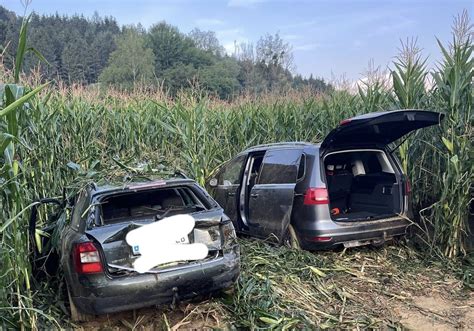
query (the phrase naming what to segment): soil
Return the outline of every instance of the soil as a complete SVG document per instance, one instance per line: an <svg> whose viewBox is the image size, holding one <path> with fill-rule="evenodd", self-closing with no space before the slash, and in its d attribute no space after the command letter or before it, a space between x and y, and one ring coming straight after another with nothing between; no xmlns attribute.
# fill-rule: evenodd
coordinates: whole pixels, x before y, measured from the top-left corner
<svg viewBox="0 0 474 331"><path fill-rule="evenodd" d="M227 318L227 313L216 301L206 301L199 304L183 304L173 310L169 309L149 308L128 312L99 316L95 321L75 325L80 330L186 330L193 329L197 330L228 329ZM397 301L389 305L393 312L392 320L397 322L403 329L412 330L442 331L449 330L470 330L474 325L474 294L472 293L466 298L455 299L450 293L441 294L436 292L431 295L416 296L407 301Z"/></svg>
<svg viewBox="0 0 474 331"><path fill-rule="evenodd" d="M409 305L401 305L395 308L400 317L400 324L408 329L417 330L428 330L432 331L441 330L451 330L468 329L474 327L474 297L471 292L470 298L466 300L459 300L444 298L437 293L432 296L424 296L414 297Z"/></svg>
<svg viewBox="0 0 474 331"><path fill-rule="evenodd" d="M182 304L172 309L167 307L155 308L146 308L133 311L98 316L96 320L85 323L78 323L73 325L75 329L80 330L151 330L184 330L189 329L202 330L221 329L226 328L228 317L226 311L222 308L220 304L214 301L205 301L198 304Z"/></svg>
<svg viewBox="0 0 474 331"><path fill-rule="evenodd" d="M317 253L320 258L327 260L333 270L342 270L336 272L324 271L329 274L323 278L322 284L328 288L340 287L347 296L347 306L341 308L339 298L330 301L333 308L344 313L341 318L342 323L346 317L368 316L374 321L376 328L387 329L430 330L468 330L474 328L474 292L466 289L458 278L441 263L426 263L412 251L402 247L395 245L377 250L365 248L350 250L340 253L335 252ZM221 298L213 298L199 303L183 303L173 309L168 307L150 308L98 317L95 321L71 326L83 330L139 330L230 329L233 324L233 317ZM290 301L293 307L306 310L311 308L301 301L299 289L306 293L312 290L312 283L302 282L294 288L289 288L280 282L274 282L274 292L284 301ZM251 257L247 263L262 263L264 255L259 255L258 261L252 262ZM307 310L307 316L318 316L318 311L313 315ZM325 312L331 312L331 306L328 306ZM352 325L345 323L345 327Z"/></svg>

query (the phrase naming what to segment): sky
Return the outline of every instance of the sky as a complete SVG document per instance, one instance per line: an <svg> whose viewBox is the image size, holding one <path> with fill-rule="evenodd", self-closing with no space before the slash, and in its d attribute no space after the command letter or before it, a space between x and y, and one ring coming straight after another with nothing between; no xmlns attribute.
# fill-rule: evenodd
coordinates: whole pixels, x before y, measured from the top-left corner
<svg viewBox="0 0 474 331"><path fill-rule="evenodd" d="M29 11L34 11L39 14L82 14L89 17L97 11L101 16L114 16L120 24L133 24L140 23L145 27L149 27L155 23L165 21L178 27L181 31L186 33L197 27L203 30L213 30L222 44L231 53L234 49L234 43L247 42L255 43L259 38L267 33L273 34L278 32L283 39L292 45L296 71L307 78L310 74L330 80L344 77L350 80L357 80L367 70L369 61L384 70L397 54L401 41L414 37L428 59L428 66L434 66L440 58L440 52L436 42L436 38L447 44L451 39L451 27L454 17L466 8L473 22L474 18L474 0L400 0L396 1L374 0L323 0L126 0L33 0L29 6ZM20 0L0 0L1 5L22 15L24 10Z"/></svg>

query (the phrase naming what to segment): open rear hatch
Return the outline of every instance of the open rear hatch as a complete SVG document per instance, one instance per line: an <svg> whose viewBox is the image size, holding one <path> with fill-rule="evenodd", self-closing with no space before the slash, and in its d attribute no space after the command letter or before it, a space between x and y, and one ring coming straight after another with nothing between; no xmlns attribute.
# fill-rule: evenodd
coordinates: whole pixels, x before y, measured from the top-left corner
<svg viewBox="0 0 474 331"><path fill-rule="evenodd" d="M384 150L386 145L394 142L412 131L440 123L444 115L436 112L416 110L401 110L366 114L342 121L340 126L330 132L321 145L323 155L325 176L330 202L331 216L333 220L342 221L356 221L382 219L391 217L401 213L404 209L405 196L409 193L407 180L395 163L392 156Z"/></svg>
<svg viewBox="0 0 474 331"><path fill-rule="evenodd" d="M189 187L174 187L156 190L149 192L131 193L112 196L102 199L100 207L97 212L101 225L92 227L86 230L86 235L98 244L101 249L101 255L107 266L109 273L114 276L127 275L134 272L133 265L134 261L140 257L140 251L134 247L128 245L125 238L129 232L144 225L159 221L165 217L183 214L190 214L195 220L195 228L185 237L181 238L180 242L184 244L189 243L204 243L208 248L209 254L204 260L194 261L178 261L164 265L157 266L148 272L156 273L167 269L186 266L195 263L200 263L206 260L215 259L222 255L222 245L220 227L223 214L221 209L207 209Z"/></svg>
<svg viewBox="0 0 474 331"><path fill-rule="evenodd" d="M347 147L356 147L362 145L384 146L396 141L411 132L426 127L439 124L444 117L444 114L430 111L418 110L398 110L394 111L378 112L365 114L341 121L340 125L329 133L321 144L321 150L335 149Z"/></svg>

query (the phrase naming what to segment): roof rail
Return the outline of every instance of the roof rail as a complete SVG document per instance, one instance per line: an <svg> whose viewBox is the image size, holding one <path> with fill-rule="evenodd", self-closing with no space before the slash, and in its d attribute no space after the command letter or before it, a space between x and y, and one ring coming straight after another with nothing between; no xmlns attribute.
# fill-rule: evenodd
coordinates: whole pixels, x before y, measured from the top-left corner
<svg viewBox="0 0 474 331"><path fill-rule="evenodd" d="M175 178L176 177L180 177L185 179L189 179L189 178L184 172L180 170L176 170L174 173Z"/></svg>

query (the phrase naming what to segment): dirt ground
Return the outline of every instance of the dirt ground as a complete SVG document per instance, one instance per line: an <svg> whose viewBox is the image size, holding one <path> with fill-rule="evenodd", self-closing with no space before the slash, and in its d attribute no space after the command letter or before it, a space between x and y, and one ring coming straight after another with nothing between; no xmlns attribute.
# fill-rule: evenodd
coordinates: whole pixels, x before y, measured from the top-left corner
<svg viewBox="0 0 474 331"><path fill-rule="evenodd" d="M435 293L431 296L424 296L414 297L409 305L400 305L393 310L400 316L400 324L408 329L419 330L447 330L470 329L474 329L474 298L472 292L468 300L458 300L451 298L447 298L439 293Z"/></svg>
<svg viewBox="0 0 474 331"><path fill-rule="evenodd" d="M326 275L322 283L329 288L334 285L342 289L347 295L347 301L338 306L336 301L331 301L330 305L340 312L339 318L343 323L345 314L353 319L358 316L367 317L375 321L377 328L385 329L436 330L465 330L474 329L474 293L464 288L462 282L439 263L427 267L421 264L422 259L413 257L412 253L401 247L392 246L376 252L370 249L352 250L342 253L316 253L334 265L334 270L343 270ZM168 307L162 308L150 308L128 312L102 316L91 322L72 325L83 330L166 330L203 329L231 329L234 324L235 319L227 302L222 298L215 298L199 303L182 303L173 310ZM285 296L279 300L295 300L294 307L298 307L299 301L289 289L280 290L275 283L275 293ZM253 261L248 257L243 266L247 269ZM347 328L349 324L341 324L341 328ZM301 282L302 287L310 283ZM359 329L358 325L348 328Z"/></svg>
<svg viewBox="0 0 474 331"><path fill-rule="evenodd" d="M164 330L211 329L228 329L231 325L226 321L228 314L218 301L207 301L200 304L182 304L173 310L167 309L150 308L98 317L95 321L77 324L78 330L155 330L160 329ZM474 296L472 292L468 298L456 298L456 293L441 293L435 290L427 295L415 296L407 300L401 300L395 299L383 304L393 312L391 320L398 323L403 328L410 330L427 330L431 331L446 330L474 330Z"/></svg>

